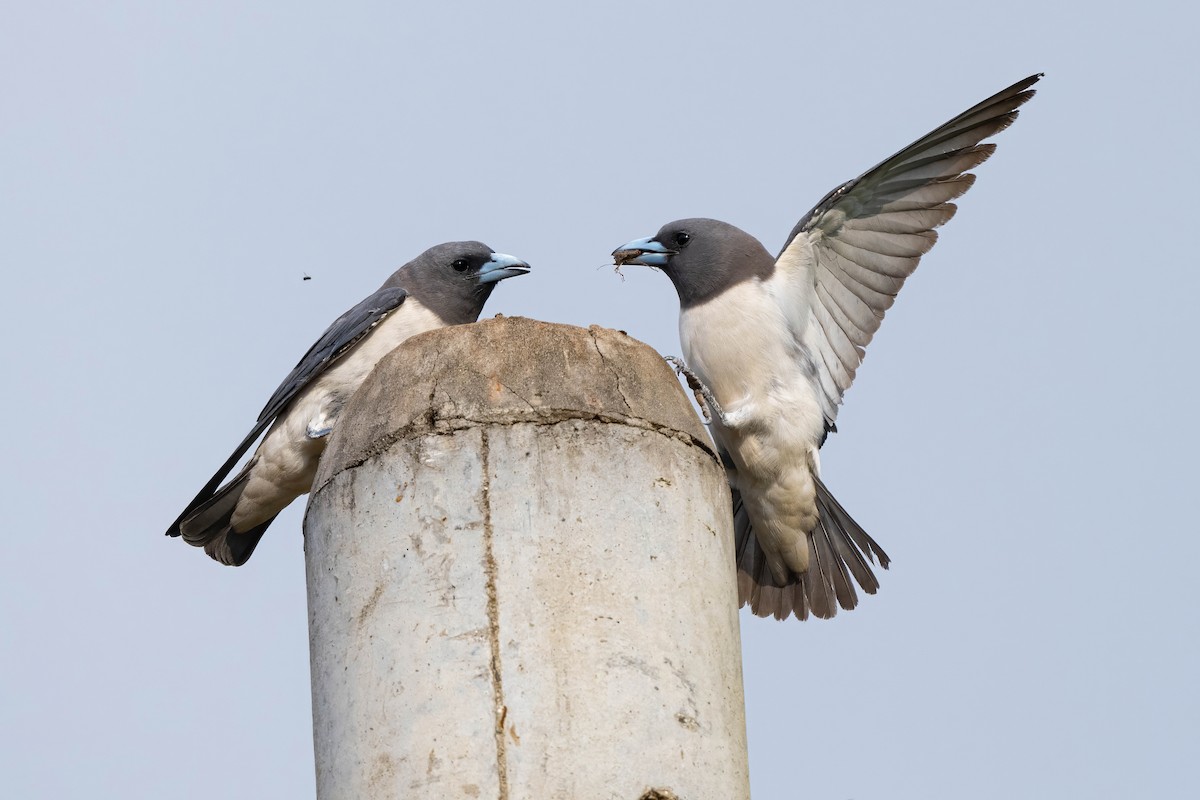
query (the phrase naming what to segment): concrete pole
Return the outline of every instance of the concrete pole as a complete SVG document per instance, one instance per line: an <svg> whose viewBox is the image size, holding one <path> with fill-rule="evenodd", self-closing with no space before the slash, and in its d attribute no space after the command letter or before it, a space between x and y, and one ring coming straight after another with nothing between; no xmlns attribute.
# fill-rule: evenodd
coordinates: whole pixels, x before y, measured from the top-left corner
<svg viewBox="0 0 1200 800"><path fill-rule="evenodd" d="M486 800L572 800L661 798L743 800L749 797L741 664L729 493L702 427L668 365L652 349L619 332L502 318L415 336L382 361L344 411L317 474L305 522L318 800L482 798Z"/></svg>

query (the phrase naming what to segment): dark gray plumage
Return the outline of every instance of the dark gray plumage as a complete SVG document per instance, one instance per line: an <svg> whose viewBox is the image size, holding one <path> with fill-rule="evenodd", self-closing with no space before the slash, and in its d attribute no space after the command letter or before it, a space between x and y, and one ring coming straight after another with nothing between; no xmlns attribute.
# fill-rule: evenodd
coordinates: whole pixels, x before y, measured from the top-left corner
<svg viewBox="0 0 1200 800"><path fill-rule="evenodd" d="M199 547L220 563L236 566L244 564L275 517L298 496L309 491L326 440L343 406L380 359L407 337L432 329L475 321L498 281L529 272L529 265L511 256L495 252L477 241L443 243L429 249L391 275L382 287L335 320L273 393L250 432L166 532ZM265 430L263 441L241 471L226 486L219 485Z"/></svg>
<svg viewBox="0 0 1200 800"><path fill-rule="evenodd" d="M690 375L713 413L712 432L725 461L732 487L740 600L760 616L831 617L858 604L854 583L870 594L879 588L871 564L887 567L890 559L837 502L820 480L818 451L835 425L838 409L870 341L903 284L938 238L935 229L955 215L954 201L975 182L971 170L989 157L996 146L980 142L1008 127L1034 92L1035 74L976 105L859 176L828 193L793 229L779 255L773 258L754 237L729 224L701 217L668 223L652 237L631 242L613 252L616 263L660 267L672 281L680 298L680 335Z"/></svg>

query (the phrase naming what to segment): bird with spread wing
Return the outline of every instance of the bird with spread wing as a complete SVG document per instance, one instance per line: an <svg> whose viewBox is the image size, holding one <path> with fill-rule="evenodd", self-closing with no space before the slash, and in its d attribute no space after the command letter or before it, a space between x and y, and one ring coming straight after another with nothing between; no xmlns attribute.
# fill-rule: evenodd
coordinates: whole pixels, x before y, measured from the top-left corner
<svg viewBox="0 0 1200 800"><path fill-rule="evenodd" d="M679 330L686 363L678 366L701 391L712 417L711 431L727 469L732 492L740 602L759 616L829 618L858 604L855 584L873 595L879 586L872 564L888 567L889 557L835 499L820 478L818 452L835 425L839 407L870 342L905 281L937 240L937 229L956 214L955 201L975 183L972 171L992 154L996 145L983 141L1010 126L1041 76L1034 74L974 106L852 180L833 189L795 225L779 255L773 258L757 239L730 224L710 219L682 219L663 226L654 236L625 243L612 254L617 265L636 264L659 268L672 280L680 300Z"/></svg>

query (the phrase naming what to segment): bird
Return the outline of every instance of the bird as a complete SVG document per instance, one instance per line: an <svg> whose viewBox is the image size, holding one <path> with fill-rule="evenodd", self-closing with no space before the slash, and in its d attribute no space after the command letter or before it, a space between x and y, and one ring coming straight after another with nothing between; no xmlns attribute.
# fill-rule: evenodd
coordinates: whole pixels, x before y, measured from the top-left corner
<svg viewBox="0 0 1200 800"><path fill-rule="evenodd" d="M955 201L974 184L974 170L993 153L996 145L982 141L1009 127L1035 91L1040 72L1016 83L972 107L826 195L794 227L775 257L755 238L732 224L703 217L669 221L653 236L631 241L613 251L614 264L657 267L673 282L680 302L679 331L684 360L668 358L697 392L730 484L739 603L760 617L830 618L859 604L854 583L870 595L880 587L871 565L889 566L890 557L843 508L820 478L819 450L836 427L837 413L871 340L907 278L938 239L936 229L955 216Z"/></svg>
<svg viewBox="0 0 1200 800"><path fill-rule="evenodd" d="M342 409L379 360L407 338L426 331L476 321L497 282L530 272L529 264L513 256L495 252L477 240L437 244L395 271L377 290L336 319L304 355L271 396L248 434L165 533L202 548L217 562L235 567L246 563L274 518L297 497L310 491L320 457ZM236 476L224 485L220 484L261 435L263 440Z"/></svg>

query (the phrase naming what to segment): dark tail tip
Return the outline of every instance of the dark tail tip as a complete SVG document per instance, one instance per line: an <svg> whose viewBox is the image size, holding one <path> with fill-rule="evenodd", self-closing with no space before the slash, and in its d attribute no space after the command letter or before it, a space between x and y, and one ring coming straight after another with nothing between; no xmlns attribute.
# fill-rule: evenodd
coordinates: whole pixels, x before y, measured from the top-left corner
<svg viewBox="0 0 1200 800"><path fill-rule="evenodd" d="M238 532L232 528L231 519L248 481L248 469L238 477L184 515L168 533L168 535L181 535L188 544L204 548L205 552L216 561L229 566L241 566L250 558L266 530L273 521L274 517L245 532Z"/></svg>
<svg viewBox="0 0 1200 800"><path fill-rule="evenodd" d="M273 518L244 533L238 533L228 526L223 530L204 544L205 552L216 561L228 566L241 566L248 561L267 529L274 520Z"/></svg>

